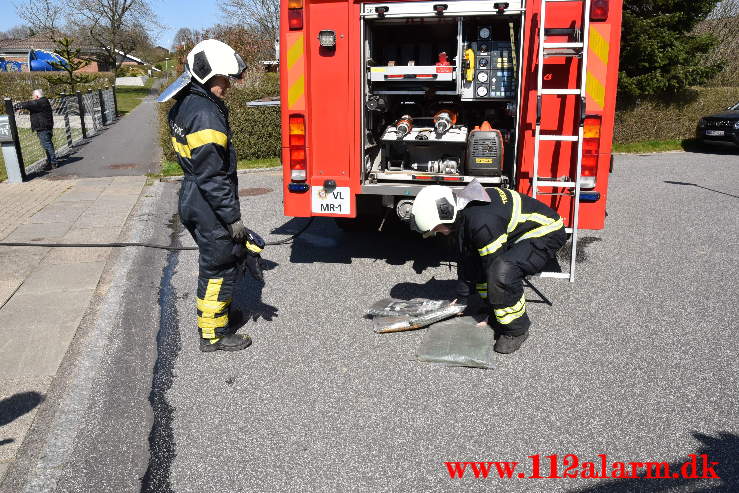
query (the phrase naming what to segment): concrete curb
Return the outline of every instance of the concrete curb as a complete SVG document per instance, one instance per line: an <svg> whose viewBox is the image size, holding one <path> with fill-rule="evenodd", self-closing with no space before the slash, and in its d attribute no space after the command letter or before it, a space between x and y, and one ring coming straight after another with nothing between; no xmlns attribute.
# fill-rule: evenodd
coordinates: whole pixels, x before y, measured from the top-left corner
<svg viewBox="0 0 739 493"><path fill-rule="evenodd" d="M272 166L274 167L258 168L237 170L237 175L243 175L255 173L261 173L278 170L281 170L281 166ZM176 176L162 177L158 181L165 182L178 182L182 181L184 177L181 175Z"/></svg>

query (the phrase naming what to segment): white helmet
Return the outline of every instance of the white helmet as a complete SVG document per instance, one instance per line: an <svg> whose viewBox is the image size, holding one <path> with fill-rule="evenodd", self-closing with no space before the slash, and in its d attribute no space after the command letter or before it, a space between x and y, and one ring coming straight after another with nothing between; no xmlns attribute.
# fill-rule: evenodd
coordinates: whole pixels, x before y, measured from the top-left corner
<svg viewBox="0 0 739 493"><path fill-rule="evenodd" d="M411 227L415 230L423 234L424 238L432 236L436 233L430 231L440 224L449 224L454 223L457 213L457 208L455 198L452 190L448 187L437 185L430 185L422 189L416 197L413 203L411 213Z"/></svg>
<svg viewBox="0 0 739 493"><path fill-rule="evenodd" d="M240 78L246 68L246 65L240 56L228 45L220 41L213 39L208 39L200 42L194 46L187 56L187 64L193 77L203 85L214 76L219 75L235 78Z"/></svg>
<svg viewBox="0 0 739 493"><path fill-rule="evenodd" d="M193 78L201 84L204 84L216 75L227 76L233 78L241 78L247 67L243 60L229 45L214 39L209 39L198 42L187 56L184 73L161 93L157 101L164 102L173 97L188 85Z"/></svg>

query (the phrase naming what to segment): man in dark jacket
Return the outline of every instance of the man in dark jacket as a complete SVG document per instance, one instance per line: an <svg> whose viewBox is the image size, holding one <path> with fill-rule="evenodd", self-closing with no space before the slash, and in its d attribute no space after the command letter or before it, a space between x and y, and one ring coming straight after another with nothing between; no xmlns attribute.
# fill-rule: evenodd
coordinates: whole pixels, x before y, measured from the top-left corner
<svg viewBox="0 0 739 493"><path fill-rule="evenodd" d="M482 298L488 300L491 310L488 322L496 332L497 340L494 348L497 352L507 354L518 350L528 336L531 323L527 314L523 283L525 276L539 274L567 240L562 218L556 212L539 201L510 189L496 188L486 191L477 180L473 180L469 185L455 195L450 188L436 185L426 187L417 195L412 208L412 226L426 237L437 233L457 235L459 251L457 297L459 303L466 304L470 295L476 290Z"/></svg>
<svg viewBox="0 0 739 493"><path fill-rule="evenodd" d="M259 254L264 246L264 240L244 226L241 217L236 170L237 161L228 120L228 110L222 99L230 86L229 77L240 78L246 67L240 57L227 45L217 40L206 40L197 44L188 56L185 73L159 96L160 103L173 96L176 102L170 111L168 117L173 146L185 175L180 189L179 210L180 219L199 246L199 274L196 305L201 351L210 352L218 350L235 351L247 348L252 343L248 335L235 333L229 329L229 308L236 278L246 267L258 281L263 281Z"/></svg>
<svg viewBox="0 0 739 493"><path fill-rule="evenodd" d="M42 147L45 151L47 159L47 167L53 168L57 168L57 161L53 141L53 113L51 105L49 101L44 95L42 89L35 89L32 94L33 99L29 101L18 103L14 106L19 109L29 110L30 115L31 125L31 129L36 132Z"/></svg>

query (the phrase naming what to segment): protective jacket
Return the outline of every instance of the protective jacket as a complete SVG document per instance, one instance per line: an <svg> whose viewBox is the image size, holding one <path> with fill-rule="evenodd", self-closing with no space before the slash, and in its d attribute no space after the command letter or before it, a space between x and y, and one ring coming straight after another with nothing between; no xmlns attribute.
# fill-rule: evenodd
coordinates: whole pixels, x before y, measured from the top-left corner
<svg viewBox="0 0 739 493"><path fill-rule="evenodd" d="M525 276L539 273L567 240L562 218L553 210L537 200L509 189L497 188L485 190L478 182L474 182L459 194L458 207L462 207L458 214L456 227L460 258L458 265L459 281L457 291L458 297L467 297L475 288L482 298L487 298L493 310L491 320L497 321L499 332L515 335L525 332L530 324L525 311L525 299L523 295L523 280Z"/></svg>
<svg viewBox="0 0 739 493"><path fill-rule="evenodd" d="M196 82L192 83L175 97L176 103L170 111L168 117L173 146L185 175L180 189L179 210L180 219L199 246L199 276L197 294L197 321L202 337L206 339L217 339L227 330L229 306L232 300L233 286L237 276L238 264L246 255L246 248L232 240L227 227L241 218L236 169L236 154L231 141L231 132L228 121L228 111L222 101Z"/></svg>
<svg viewBox="0 0 739 493"><path fill-rule="evenodd" d="M46 97L41 97L41 98L20 103L17 106L30 112L31 129L34 131L53 130L53 114L51 105L49 101Z"/></svg>

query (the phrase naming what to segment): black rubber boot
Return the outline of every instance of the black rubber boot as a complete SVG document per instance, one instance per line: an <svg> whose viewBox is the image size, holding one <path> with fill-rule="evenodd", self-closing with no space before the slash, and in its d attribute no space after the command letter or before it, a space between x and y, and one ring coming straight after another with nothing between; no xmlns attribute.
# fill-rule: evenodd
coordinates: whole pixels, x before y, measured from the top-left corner
<svg viewBox="0 0 739 493"><path fill-rule="evenodd" d="M200 350L203 352L213 352L218 350L229 351L237 351L245 349L251 345L252 341L248 335L242 334L230 333L216 339L200 339Z"/></svg>
<svg viewBox="0 0 739 493"><path fill-rule="evenodd" d="M528 337L529 332L527 331L518 336L514 336L502 334L498 337L494 347L495 351L502 354L509 354L518 350Z"/></svg>

